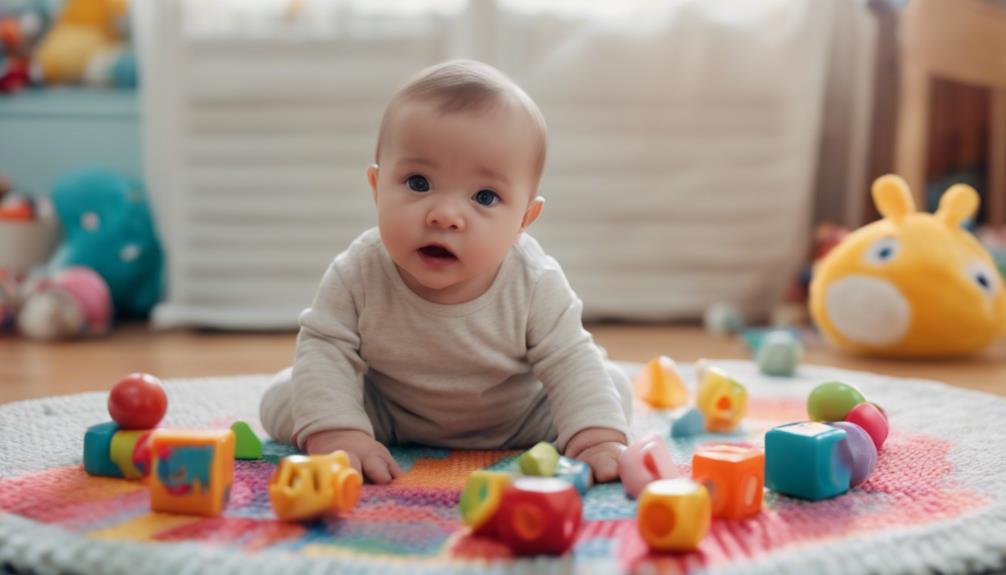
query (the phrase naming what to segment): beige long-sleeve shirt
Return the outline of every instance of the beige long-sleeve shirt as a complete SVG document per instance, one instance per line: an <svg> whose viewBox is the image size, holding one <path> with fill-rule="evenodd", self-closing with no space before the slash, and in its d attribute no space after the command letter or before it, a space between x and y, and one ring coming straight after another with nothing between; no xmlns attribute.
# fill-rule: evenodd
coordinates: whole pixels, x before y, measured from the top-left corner
<svg viewBox="0 0 1006 575"><path fill-rule="evenodd" d="M574 434L587 427L608 427L629 434L619 394L606 370L604 356L580 321L582 304L569 285L558 263L526 232L510 250L490 288L476 299L456 305L435 304L418 296L404 284L375 227L359 236L327 269L312 306L301 314L297 351L292 373L294 440L301 448L309 435L329 429L358 429L373 435L373 426L364 408L364 377L376 390L390 415L397 441L460 448L499 448L519 430L545 395L561 449Z"/></svg>

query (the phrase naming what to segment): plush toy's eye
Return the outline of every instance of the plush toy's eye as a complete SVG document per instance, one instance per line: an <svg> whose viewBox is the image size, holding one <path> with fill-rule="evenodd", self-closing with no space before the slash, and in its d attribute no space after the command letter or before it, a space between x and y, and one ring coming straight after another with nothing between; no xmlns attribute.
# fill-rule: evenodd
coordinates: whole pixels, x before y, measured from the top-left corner
<svg viewBox="0 0 1006 575"><path fill-rule="evenodd" d="M895 259L900 252L901 246L897 238L887 237L877 241L866 251L865 256L866 262L876 265L884 265Z"/></svg>
<svg viewBox="0 0 1006 575"><path fill-rule="evenodd" d="M999 277L997 271L983 261L974 261L969 264L966 269L966 274L985 294L991 296L995 294L998 287Z"/></svg>

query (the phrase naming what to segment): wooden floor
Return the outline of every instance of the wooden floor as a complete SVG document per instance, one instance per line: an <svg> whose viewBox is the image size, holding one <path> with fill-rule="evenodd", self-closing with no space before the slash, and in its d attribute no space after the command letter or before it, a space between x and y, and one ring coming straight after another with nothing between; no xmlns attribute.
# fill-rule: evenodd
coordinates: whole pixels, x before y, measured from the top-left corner
<svg viewBox="0 0 1006 575"><path fill-rule="evenodd" d="M151 372L164 379L173 378L275 372L291 363L296 337L293 333L230 333L187 331L154 332L141 324L120 326L105 339L47 344L11 337L0 338L0 403L59 394L106 390L122 376L133 371ZM697 326L597 324L588 327L614 360L645 361L660 353L686 363L701 358L748 358L749 354L740 338L721 338L710 335ZM972 359L944 362L914 362L877 360L849 357L820 344L810 344L806 362L901 376L935 379L954 385L982 390L1006 396L1006 341L1001 341Z"/></svg>

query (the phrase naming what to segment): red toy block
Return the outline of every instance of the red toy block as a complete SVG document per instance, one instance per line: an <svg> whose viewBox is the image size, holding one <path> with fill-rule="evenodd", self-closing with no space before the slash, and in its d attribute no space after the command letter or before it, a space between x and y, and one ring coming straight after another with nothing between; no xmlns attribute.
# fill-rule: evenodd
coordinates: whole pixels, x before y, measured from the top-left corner
<svg viewBox="0 0 1006 575"><path fill-rule="evenodd" d="M571 483L556 478L521 477L516 479L504 490L497 518L497 530L500 537L514 553L521 555L542 554L563 554L571 547L581 522L582 506L580 495Z"/></svg>

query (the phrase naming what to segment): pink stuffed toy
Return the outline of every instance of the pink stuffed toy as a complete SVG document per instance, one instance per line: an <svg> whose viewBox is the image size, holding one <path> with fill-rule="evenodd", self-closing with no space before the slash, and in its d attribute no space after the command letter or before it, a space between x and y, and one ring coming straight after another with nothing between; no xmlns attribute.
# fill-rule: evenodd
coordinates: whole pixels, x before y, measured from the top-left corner
<svg viewBox="0 0 1006 575"><path fill-rule="evenodd" d="M18 315L18 326L21 332L31 338L45 340L101 335L108 331L113 314L110 292L106 282L94 271L85 267L69 267L58 272L53 276L40 279L31 286Z"/></svg>

